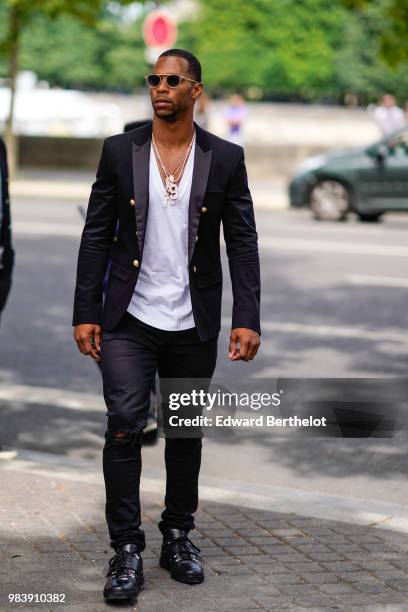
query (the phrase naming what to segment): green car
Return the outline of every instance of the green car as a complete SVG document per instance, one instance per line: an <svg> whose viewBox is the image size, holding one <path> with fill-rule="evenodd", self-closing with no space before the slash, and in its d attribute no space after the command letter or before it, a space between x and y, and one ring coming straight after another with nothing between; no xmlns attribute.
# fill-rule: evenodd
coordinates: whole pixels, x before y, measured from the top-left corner
<svg viewBox="0 0 408 612"><path fill-rule="evenodd" d="M408 126L367 147L322 154L305 160L298 168L289 185L290 207L310 207L315 218L321 220L344 220L350 211L355 212L362 221L377 221L385 211L408 211Z"/></svg>

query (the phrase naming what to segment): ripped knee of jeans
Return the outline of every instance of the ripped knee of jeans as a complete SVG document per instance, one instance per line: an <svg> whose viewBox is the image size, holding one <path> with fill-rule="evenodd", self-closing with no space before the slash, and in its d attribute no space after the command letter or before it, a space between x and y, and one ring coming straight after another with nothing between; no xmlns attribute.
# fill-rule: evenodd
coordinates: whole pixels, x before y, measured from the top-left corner
<svg viewBox="0 0 408 612"><path fill-rule="evenodd" d="M113 431L108 429L105 433L105 440L110 443L119 445L122 444L126 444L132 446L137 446L141 444L142 438L142 432L140 431L121 430Z"/></svg>

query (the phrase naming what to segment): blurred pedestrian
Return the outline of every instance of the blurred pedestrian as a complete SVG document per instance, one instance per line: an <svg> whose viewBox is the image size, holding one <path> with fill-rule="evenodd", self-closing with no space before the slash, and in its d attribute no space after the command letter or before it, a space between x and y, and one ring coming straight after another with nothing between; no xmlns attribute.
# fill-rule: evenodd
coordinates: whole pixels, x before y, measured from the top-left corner
<svg viewBox="0 0 408 612"><path fill-rule="evenodd" d="M406 121L404 111L399 107L396 104L395 96L391 94L386 94L382 96L379 104L374 111L374 117L381 131L383 136L387 136L396 131L404 127Z"/></svg>
<svg viewBox="0 0 408 612"><path fill-rule="evenodd" d="M244 144L243 124L248 114L248 110L243 97L239 94L235 94L231 96L229 104L225 111L225 115L228 127L227 139L232 142L241 146Z"/></svg>
<svg viewBox="0 0 408 612"><path fill-rule="evenodd" d="M0 138L0 319L8 297L11 288L14 259L14 251L12 247L11 225L10 206L8 184L8 172L6 148L3 141ZM0 445L0 459L13 459L17 454L15 450L5 446Z"/></svg>
<svg viewBox="0 0 408 612"><path fill-rule="evenodd" d="M408 101L406 101L404 107L405 123L407 126L408 124Z"/></svg>

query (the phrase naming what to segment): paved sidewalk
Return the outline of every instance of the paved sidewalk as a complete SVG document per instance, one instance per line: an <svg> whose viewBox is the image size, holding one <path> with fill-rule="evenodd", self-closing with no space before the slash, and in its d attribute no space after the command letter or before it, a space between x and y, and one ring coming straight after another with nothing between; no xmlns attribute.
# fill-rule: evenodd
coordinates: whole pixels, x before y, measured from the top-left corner
<svg viewBox="0 0 408 612"><path fill-rule="evenodd" d="M355 611L405 610L408 590L408 534L393 531L275 512L203 501L197 516L197 528L192 535L193 541L201 548L206 570L206 580L202 585L188 586L171 580L166 571L157 566L161 537L156 526L161 510L161 498L155 494L143 493L144 524L148 545L144 554L146 585L136 601L119 605L121 609L153 612L223 610L306 610L310 611L339 610ZM104 515L104 485L63 478L50 470L49 476L19 468L15 462L0 464L0 479L2 486L2 502L0 506L0 559L2 568L0 586L0 611L16 608L27 610L101 611L107 609L102 597L104 574L113 550L109 548ZM9 604L8 593L65 593L65 604Z"/></svg>

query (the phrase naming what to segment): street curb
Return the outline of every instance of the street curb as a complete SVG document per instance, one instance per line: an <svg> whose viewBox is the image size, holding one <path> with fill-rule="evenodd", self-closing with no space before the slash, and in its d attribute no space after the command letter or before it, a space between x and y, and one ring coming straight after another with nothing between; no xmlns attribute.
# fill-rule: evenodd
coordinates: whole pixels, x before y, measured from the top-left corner
<svg viewBox="0 0 408 612"><path fill-rule="evenodd" d="M408 534L408 510L403 505L353 498L289 488L268 486L222 479L201 477L200 482L200 500L283 513L293 514L325 520L331 520L383 529L387 529ZM63 478L103 485L102 469L89 462L41 452L20 450L18 458L2 464L2 468ZM165 484L161 471L144 467L141 482L141 491L164 496Z"/></svg>

